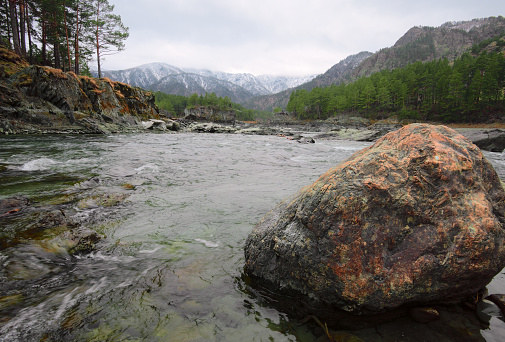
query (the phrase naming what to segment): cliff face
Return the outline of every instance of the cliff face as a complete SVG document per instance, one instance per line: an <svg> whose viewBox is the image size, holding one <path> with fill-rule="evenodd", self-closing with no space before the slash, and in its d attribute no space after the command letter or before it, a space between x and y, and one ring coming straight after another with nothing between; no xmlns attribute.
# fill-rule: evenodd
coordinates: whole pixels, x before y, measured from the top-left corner
<svg viewBox="0 0 505 342"><path fill-rule="evenodd" d="M130 132L142 129L141 120L159 119L159 111L156 105L153 93L118 82L113 82L106 78L96 79L83 76L78 76L71 72L65 73L58 69L48 67L29 65L15 54L0 46L0 133L54 133L58 132L81 133L95 133Z"/></svg>

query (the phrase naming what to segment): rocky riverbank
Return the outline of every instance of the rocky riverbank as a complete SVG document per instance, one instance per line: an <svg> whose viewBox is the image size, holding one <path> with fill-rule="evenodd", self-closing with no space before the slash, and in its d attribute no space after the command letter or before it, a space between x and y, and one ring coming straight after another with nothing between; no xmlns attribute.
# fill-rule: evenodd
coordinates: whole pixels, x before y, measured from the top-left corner
<svg viewBox="0 0 505 342"><path fill-rule="evenodd" d="M101 179L94 177L66 189L59 195L48 198L31 198L21 195L0 199L0 282L0 320L4 322L15 316L22 307L29 305L43 296L55 291L71 278L77 260L99 250L99 245L107 236L101 228L122 217L128 204L127 200L132 185L127 184L113 192L104 192ZM51 282L46 281L52 278L57 280Z"/></svg>
<svg viewBox="0 0 505 342"><path fill-rule="evenodd" d="M253 124L242 123L237 121L235 125L231 126L210 122L176 122L177 130L182 132L205 133L221 133L255 135L276 135L300 142L310 143L319 140L345 140L374 142L388 133L404 127L402 123L390 120L375 122L359 117L336 117L325 121L303 122L298 122L287 125ZM490 127L454 127L456 131L469 139L481 149L494 152L502 152L505 148L505 129Z"/></svg>
<svg viewBox="0 0 505 342"><path fill-rule="evenodd" d="M142 121L156 120L160 119L159 113L153 93L118 82L113 82L106 78L96 79L48 67L31 65L12 52L0 45L0 134L80 133L113 133L143 131L144 127Z"/></svg>
<svg viewBox="0 0 505 342"><path fill-rule="evenodd" d="M284 136L299 142L313 142L319 140L337 140L374 141L388 133L402 127L402 123L393 120L375 121L366 118L343 115L320 121L304 122L300 121L253 124L236 121L231 125L224 123L191 121L190 117L174 121L163 116L155 104L154 93L119 82L114 82L106 78L98 79L82 76L48 67L31 65L12 52L0 45L0 134L95 134L180 131L184 132L271 135ZM501 153L505 148L505 130L496 128L463 128L459 131L482 149Z"/></svg>

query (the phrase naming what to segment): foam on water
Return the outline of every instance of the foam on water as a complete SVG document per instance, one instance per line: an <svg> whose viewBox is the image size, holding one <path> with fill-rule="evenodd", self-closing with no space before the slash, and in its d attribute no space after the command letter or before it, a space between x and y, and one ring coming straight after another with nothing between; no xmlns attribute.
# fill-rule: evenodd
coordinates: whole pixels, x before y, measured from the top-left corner
<svg viewBox="0 0 505 342"><path fill-rule="evenodd" d="M88 254L84 255L76 255L75 258L80 259L90 259L106 261L117 262L122 262L129 263L137 259L134 258L136 257L131 256L127 256L109 255L103 254L99 251L97 252L92 252Z"/></svg>
<svg viewBox="0 0 505 342"><path fill-rule="evenodd" d="M203 244L207 247L211 248L215 248L219 246L219 243L214 242L202 239L196 238L198 239L194 239L195 241Z"/></svg>
<svg viewBox="0 0 505 342"><path fill-rule="evenodd" d="M162 248L161 246L156 248L155 248L151 250L141 250L137 252L140 254L152 254L156 252Z"/></svg>
<svg viewBox="0 0 505 342"><path fill-rule="evenodd" d="M50 169L50 168L55 165L59 163L58 162L52 159L48 158L38 158L25 163L19 169L23 171L38 171Z"/></svg>
<svg viewBox="0 0 505 342"><path fill-rule="evenodd" d="M150 163L143 165L137 168L135 168L135 171L137 171L137 173L141 173L145 170L150 170L153 172L157 172L159 171L159 167L157 165Z"/></svg>

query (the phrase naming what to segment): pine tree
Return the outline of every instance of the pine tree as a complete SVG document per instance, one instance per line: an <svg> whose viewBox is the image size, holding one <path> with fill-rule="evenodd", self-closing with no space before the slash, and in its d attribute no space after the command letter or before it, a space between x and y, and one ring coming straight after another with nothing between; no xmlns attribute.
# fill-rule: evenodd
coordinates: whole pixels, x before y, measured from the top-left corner
<svg viewBox="0 0 505 342"><path fill-rule="evenodd" d="M71 30L73 33L73 39L74 71L76 74L80 74L84 71L89 69L87 63L92 58L94 47L94 32L92 29L90 21L93 15L93 8L91 2L84 0L72 0L68 9L74 19L71 26Z"/></svg>
<svg viewBox="0 0 505 342"><path fill-rule="evenodd" d="M19 34L19 25L17 19L17 15L16 0L8 0L9 4L10 29L12 34L12 40L14 51L19 55L21 55L21 50Z"/></svg>
<svg viewBox="0 0 505 342"><path fill-rule="evenodd" d="M128 27L124 26L119 15L113 14L114 6L108 3L108 0L92 0L94 16L91 22L94 33L93 41L96 49L96 56L98 71L98 76L102 78L101 69L101 62L105 56L116 53L123 50L125 48L124 41L129 37Z"/></svg>
<svg viewBox="0 0 505 342"><path fill-rule="evenodd" d="M364 78L359 80L362 82L359 82L360 90L359 102L362 109L369 109L373 106L372 105L375 100L376 92L376 90L370 78Z"/></svg>
<svg viewBox="0 0 505 342"><path fill-rule="evenodd" d="M387 76L383 75L380 79L378 83L377 90L377 98L379 105L381 109L386 110L390 108L392 102L390 88L390 82Z"/></svg>
<svg viewBox="0 0 505 342"><path fill-rule="evenodd" d="M6 46L10 46L11 35L11 31L9 21L10 16L9 5L8 0L0 0L0 44L2 44Z"/></svg>

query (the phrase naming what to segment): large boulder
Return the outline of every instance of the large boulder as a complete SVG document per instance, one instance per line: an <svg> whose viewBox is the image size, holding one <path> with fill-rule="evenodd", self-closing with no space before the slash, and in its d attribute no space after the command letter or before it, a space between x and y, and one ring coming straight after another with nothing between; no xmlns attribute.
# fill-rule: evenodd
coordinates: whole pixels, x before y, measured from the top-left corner
<svg viewBox="0 0 505 342"><path fill-rule="evenodd" d="M356 153L347 160L322 175L317 181L281 203L264 217L247 239L245 249L245 273L255 284L281 294L295 295L311 308L322 306L358 314L377 313L408 305L458 302L482 290L505 265L505 192L495 171L476 146L457 132L446 127L423 124L412 124L381 138L372 146Z"/></svg>

